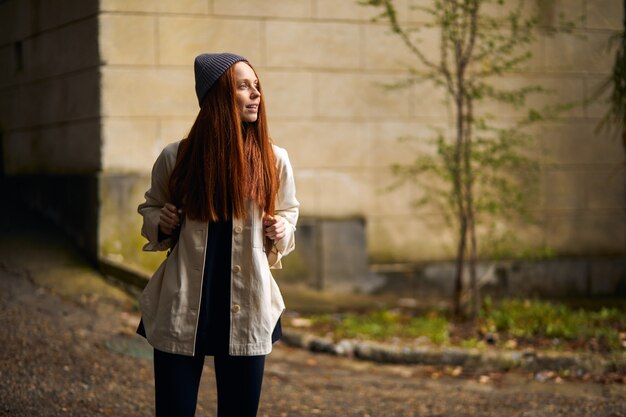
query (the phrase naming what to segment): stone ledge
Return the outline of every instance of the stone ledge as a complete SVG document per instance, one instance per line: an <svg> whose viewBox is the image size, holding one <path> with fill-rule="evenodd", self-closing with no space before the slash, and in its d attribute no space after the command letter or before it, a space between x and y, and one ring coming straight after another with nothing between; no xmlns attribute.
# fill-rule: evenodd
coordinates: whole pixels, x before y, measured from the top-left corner
<svg viewBox="0 0 626 417"><path fill-rule="evenodd" d="M481 351L477 349L394 346L376 342L351 340L345 339L335 343L328 338L320 337L304 332L283 329L282 341L289 346L307 349L311 351L390 364L413 364L443 366L460 366L476 369L494 371L507 371L513 369L522 369L535 372L547 370L554 371L571 370L575 372L598 374L609 372L626 372L626 355L620 353L605 356L587 353L515 351Z"/></svg>

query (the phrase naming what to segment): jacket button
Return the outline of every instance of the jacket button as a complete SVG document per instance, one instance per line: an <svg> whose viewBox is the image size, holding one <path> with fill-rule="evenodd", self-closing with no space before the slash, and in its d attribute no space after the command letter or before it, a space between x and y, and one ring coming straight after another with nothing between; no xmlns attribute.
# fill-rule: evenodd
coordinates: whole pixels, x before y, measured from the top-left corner
<svg viewBox="0 0 626 417"><path fill-rule="evenodd" d="M236 304L234 306L233 304L232 310L234 313L238 313L239 312L241 308L240 305Z"/></svg>
<svg viewBox="0 0 626 417"><path fill-rule="evenodd" d="M241 271L241 267L239 265L235 265L232 270L236 273L239 273Z"/></svg>
<svg viewBox="0 0 626 417"><path fill-rule="evenodd" d="M243 230L241 226L236 226L234 229L235 233L239 234L239 232L240 234Z"/></svg>

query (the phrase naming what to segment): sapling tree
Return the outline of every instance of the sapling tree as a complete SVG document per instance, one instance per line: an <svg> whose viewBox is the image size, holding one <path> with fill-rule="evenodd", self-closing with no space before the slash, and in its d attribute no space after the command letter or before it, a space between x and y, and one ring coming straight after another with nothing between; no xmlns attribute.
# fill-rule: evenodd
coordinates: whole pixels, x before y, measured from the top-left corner
<svg viewBox="0 0 626 417"><path fill-rule="evenodd" d="M379 8L381 13L374 20L386 22L408 49L413 59L407 78L390 87L405 88L423 82L430 82L444 91L450 103L454 129L438 129L433 140L436 151L432 154L418 154L412 163L393 165L399 182L410 181L419 183L423 197L417 199L415 204L436 206L456 231L456 252L455 285L453 305L456 316L467 313L463 295L468 294L471 318L477 318L480 306L480 287L477 276L480 230L498 230L515 219L529 221L539 168L528 126L554 116L568 106L562 105L545 106L540 109L532 109L526 104L530 94L550 92L540 85L501 86L500 80L508 74L524 68L532 57L532 47L540 30L550 31L540 20L540 10L520 0L430 0L427 6L413 6L429 15L428 23L414 24L402 23L393 0L360 0L361 4ZM427 53L420 42L421 32L426 29L438 31L438 53ZM495 104L515 107L518 116L504 120L488 111ZM465 293L463 275L466 269L469 274L470 291Z"/></svg>

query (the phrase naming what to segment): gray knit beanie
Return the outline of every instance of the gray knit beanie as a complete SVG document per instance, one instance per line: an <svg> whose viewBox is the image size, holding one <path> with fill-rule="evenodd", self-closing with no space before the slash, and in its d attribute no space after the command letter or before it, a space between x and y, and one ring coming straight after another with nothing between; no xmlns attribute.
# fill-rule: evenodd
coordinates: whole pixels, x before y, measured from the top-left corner
<svg viewBox="0 0 626 417"><path fill-rule="evenodd" d="M199 104L200 106L206 94L213 85L226 70L232 65L240 61L247 61L247 59L238 55L229 53L209 54L205 53L197 56L194 61L195 83L195 88Z"/></svg>

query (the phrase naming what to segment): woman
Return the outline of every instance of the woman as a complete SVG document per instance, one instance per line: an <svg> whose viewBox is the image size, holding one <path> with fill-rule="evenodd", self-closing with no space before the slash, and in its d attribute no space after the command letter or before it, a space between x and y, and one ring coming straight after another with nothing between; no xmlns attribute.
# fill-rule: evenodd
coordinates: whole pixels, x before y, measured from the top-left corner
<svg viewBox="0 0 626 417"><path fill-rule="evenodd" d="M261 389L265 357L280 336L280 316L284 309L283 300L269 268L281 268L281 258L292 251L299 204L296 199L293 173L286 151L272 144L268 135L265 109L259 81L253 68L245 58L232 54L199 54L194 63L196 90L200 111L186 139L167 146L157 158L152 172L151 186L138 210L143 217L142 235L150 241L143 248L148 251L169 250L167 258L157 270L140 297L142 318L138 330L154 346L155 400L157 416L194 416L199 383L205 355L214 355L219 417L243 417L256 415Z"/></svg>

